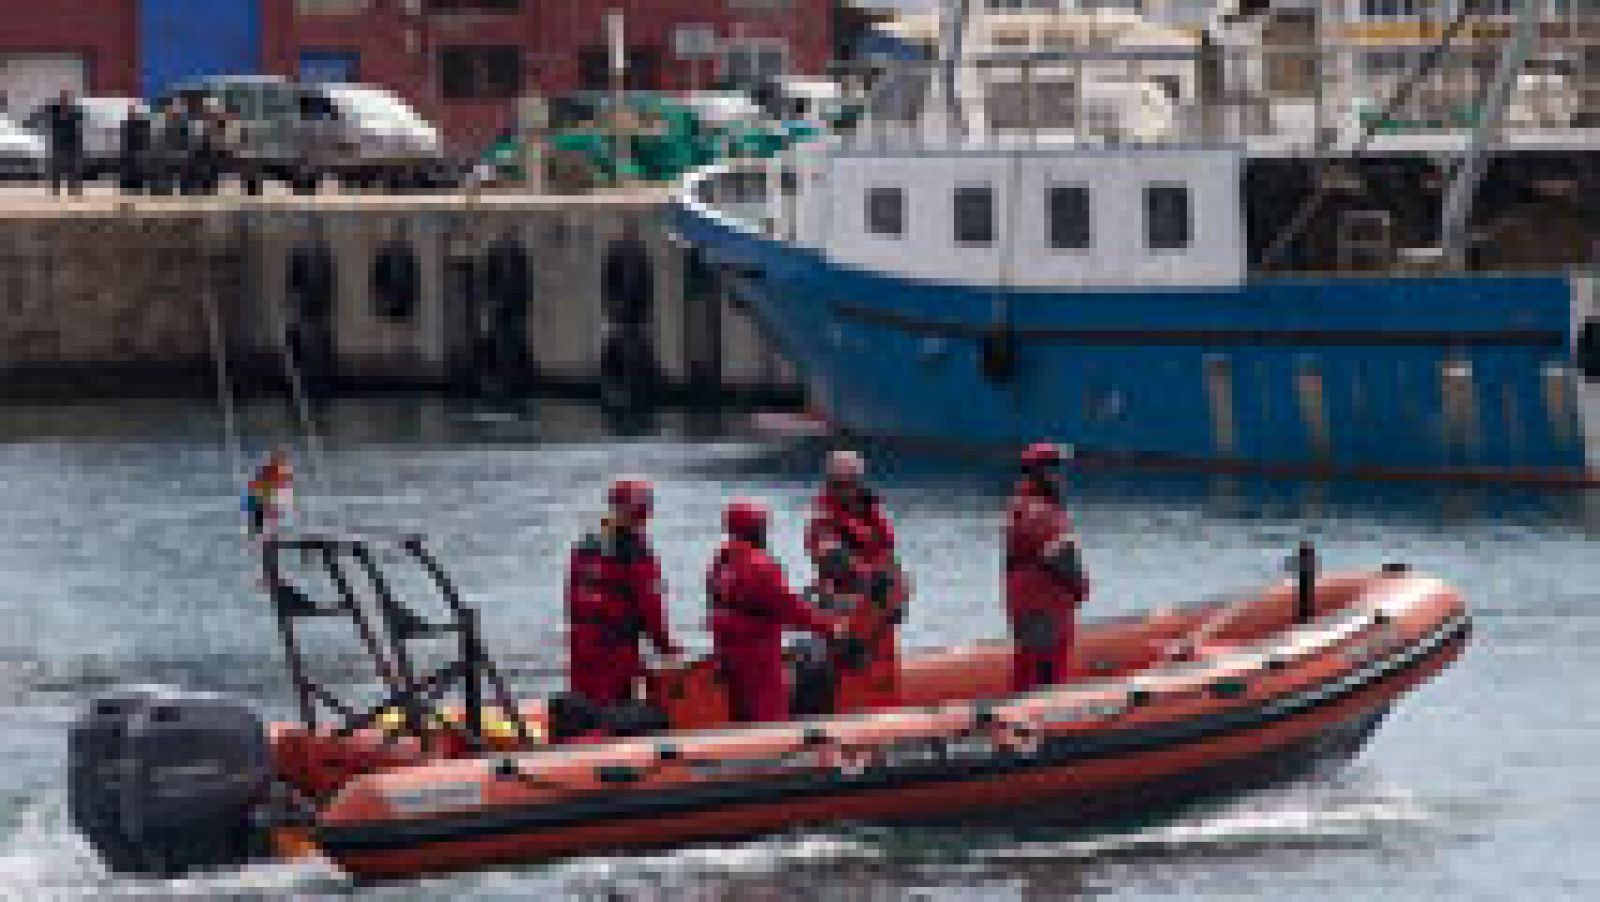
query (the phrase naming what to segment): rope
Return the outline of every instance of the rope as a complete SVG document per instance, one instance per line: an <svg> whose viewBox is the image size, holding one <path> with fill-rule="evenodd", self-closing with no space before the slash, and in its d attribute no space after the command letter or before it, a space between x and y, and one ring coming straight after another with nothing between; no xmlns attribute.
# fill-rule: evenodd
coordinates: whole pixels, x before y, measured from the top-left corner
<svg viewBox="0 0 1600 902"><path fill-rule="evenodd" d="M235 479L240 487L244 486L248 479L239 429L236 402L230 378L224 329L217 303L214 271L216 256L212 241L208 235L200 244L203 257L201 295L205 315L218 395L222 410L225 441Z"/></svg>
<svg viewBox="0 0 1600 902"><path fill-rule="evenodd" d="M306 448L306 478L327 500L332 498L331 468L327 467L321 440L305 389L302 371L295 359L289 333L289 322L285 298L281 294L270 307L274 318L273 328L278 338L279 350L288 383L291 401Z"/></svg>
<svg viewBox="0 0 1600 902"><path fill-rule="evenodd" d="M1380 115L1367 123L1348 155L1355 157L1364 152L1379 128L1390 122L1394 116L1411 98L1424 79L1438 64L1440 58L1464 26L1468 17L1468 4L1461 2L1456 13L1436 43L1431 46L1386 104ZM1276 262L1293 242L1299 239L1332 190L1334 182L1328 178L1328 165L1324 160L1319 168L1317 189L1302 205L1290 222L1263 254L1261 265L1267 268Z"/></svg>

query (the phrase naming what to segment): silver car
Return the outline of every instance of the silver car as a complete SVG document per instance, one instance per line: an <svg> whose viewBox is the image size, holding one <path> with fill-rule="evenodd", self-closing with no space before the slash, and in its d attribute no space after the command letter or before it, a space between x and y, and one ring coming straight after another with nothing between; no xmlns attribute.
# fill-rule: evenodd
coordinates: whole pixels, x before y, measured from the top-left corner
<svg viewBox="0 0 1600 902"><path fill-rule="evenodd" d="M381 180L396 186L422 185L434 181L445 171L438 132L391 91L363 85L332 84L302 85L274 76L228 76L203 79L178 86L166 100L186 105L218 103L238 120L237 134L229 151L234 169L246 169L291 183L298 190L312 190L324 177L334 177L349 184Z"/></svg>
<svg viewBox="0 0 1600 902"><path fill-rule="evenodd" d="M324 101L316 106L325 116L318 123L316 152L328 169L338 172L365 171L373 175L402 174L432 165L442 158L439 131L424 120L396 94L385 89L356 84L328 84L306 88L307 97Z"/></svg>

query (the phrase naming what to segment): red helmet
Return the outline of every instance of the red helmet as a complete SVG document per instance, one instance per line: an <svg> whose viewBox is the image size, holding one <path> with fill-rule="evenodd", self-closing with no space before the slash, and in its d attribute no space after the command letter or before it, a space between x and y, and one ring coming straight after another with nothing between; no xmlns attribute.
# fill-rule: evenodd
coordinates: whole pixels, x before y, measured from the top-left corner
<svg viewBox="0 0 1600 902"><path fill-rule="evenodd" d="M751 499L740 498L735 500L728 505L724 513L724 529L731 536L741 538L761 538L766 533L770 516L767 507L761 502Z"/></svg>
<svg viewBox="0 0 1600 902"><path fill-rule="evenodd" d="M648 481L641 478L628 477L619 479L612 484L608 496L609 503L614 510L641 519L648 517L652 511L654 490L653 485Z"/></svg>
<svg viewBox="0 0 1600 902"><path fill-rule="evenodd" d="M1024 469L1041 469L1059 466L1064 459L1061 450L1058 446L1048 443L1037 443L1030 446L1021 453L1020 464Z"/></svg>

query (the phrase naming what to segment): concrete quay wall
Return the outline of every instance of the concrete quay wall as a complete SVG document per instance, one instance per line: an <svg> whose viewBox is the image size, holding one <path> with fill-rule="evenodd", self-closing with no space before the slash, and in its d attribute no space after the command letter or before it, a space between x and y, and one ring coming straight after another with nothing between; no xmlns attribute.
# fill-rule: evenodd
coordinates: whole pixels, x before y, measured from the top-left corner
<svg viewBox="0 0 1600 902"><path fill-rule="evenodd" d="M689 277L689 252L670 241L663 226L665 196L656 193L561 197L519 195L285 198L14 200L0 201L0 397L68 397L211 392L215 385L214 327L219 332L230 378L241 388L276 389L286 383L286 355L314 388L327 392L432 389L597 391L616 370L605 349L624 332L655 361L646 391L658 400L716 401L799 397L793 373L713 280ZM631 229L647 247L653 299L631 327L604 296L603 263L615 242ZM382 309L376 260L383 249L398 247L412 255L416 303L403 316ZM333 284L326 312L311 315L290 274L294 255L325 247ZM495 245L518 248L527 266L525 298L489 297L488 254Z"/></svg>

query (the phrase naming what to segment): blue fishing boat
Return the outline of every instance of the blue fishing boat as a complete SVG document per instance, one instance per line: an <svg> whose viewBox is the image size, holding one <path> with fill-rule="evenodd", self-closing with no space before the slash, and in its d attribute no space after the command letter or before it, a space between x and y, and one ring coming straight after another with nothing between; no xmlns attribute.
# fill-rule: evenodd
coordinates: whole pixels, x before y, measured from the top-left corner
<svg viewBox="0 0 1600 902"><path fill-rule="evenodd" d="M952 450L995 451L1046 438L1073 444L1081 461L1380 477L1450 477L1586 483L1590 478L1581 409L1600 336L1588 266L1595 220L1588 199L1600 195L1600 135L1580 122L1520 124L1518 74L1536 58L1529 15L1496 44L1496 65L1473 86L1478 110L1473 127L1394 128L1426 84L1449 75L1448 52L1424 54L1381 111L1296 136L1290 128L1251 126L1225 87L1250 70L1223 41L1203 36L1195 46L962 52L973 18L957 10L939 61L879 73L869 114L857 130L758 165L713 167L688 177L675 200L675 229L798 368L820 413L836 431ZM1464 30L1465 12L1443 29L1437 51Z"/></svg>

